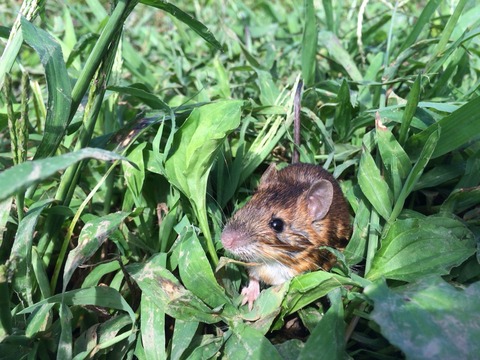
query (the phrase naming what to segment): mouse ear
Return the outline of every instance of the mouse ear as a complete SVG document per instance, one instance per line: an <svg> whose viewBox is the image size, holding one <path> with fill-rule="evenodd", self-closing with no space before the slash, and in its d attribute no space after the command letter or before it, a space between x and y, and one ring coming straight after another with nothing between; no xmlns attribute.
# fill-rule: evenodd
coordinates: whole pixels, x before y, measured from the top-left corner
<svg viewBox="0 0 480 360"><path fill-rule="evenodd" d="M271 163L273 164L270 164L266 171L263 174L260 180L259 187L260 187L268 182L269 182L273 181L277 179L277 174L278 172L276 168L276 164L275 163Z"/></svg>
<svg viewBox="0 0 480 360"><path fill-rule="evenodd" d="M326 216L329 211L333 201L333 187L332 183L327 180L323 179L314 183L310 188L307 193L307 200L309 215L316 221L321 220L326 217Z"/></svg>

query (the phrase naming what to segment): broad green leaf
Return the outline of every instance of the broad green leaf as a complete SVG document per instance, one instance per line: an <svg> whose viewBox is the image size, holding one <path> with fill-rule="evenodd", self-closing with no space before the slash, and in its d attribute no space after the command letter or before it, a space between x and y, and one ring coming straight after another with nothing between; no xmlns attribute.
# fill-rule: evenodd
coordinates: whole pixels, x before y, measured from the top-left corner
<svg viewBox="0 0 480 360"><path fill-rule="evenodd" d="M279 313L283 310L281 306L285 298L287 291L289 290L290 282L289 282L276 286L271 286L261 291L260 296L256 299L252 310L248 311L247 304L243 308L247 313L242 314L240 318L251 322L251 326L265 335L271 329L273 321L278 320L278 324L274 327L278 328L283 323L283 319L277 319ZM240 295L238 299L239 303L243 296Z"/></svg>
<svg viewBox="0 0 480 360"><path fill-rule="evenodd" d="M133 196L137 203L141 196L142 189L145 181L145 166L143 152L147 144L148 143L144 142L134 147L135 148L128 154L127 158L130 162L123 162L122 167L124 171L125 180L128 188L131 192ZM136 166L131 165L135 164Z"/></svg>
<svg viewBox="0 0 480 360"><path fill-rule="evenodd" d="M345 334L344 311L340 291L337 289L330 294L331 306L311 333L305 344L297 360L319 359L332 360L343 360L345 357ZM321 349L320 353L317 349Z"/></svg>
<svg viewBox="0 0 480 360"><path fill-rule="evenodd" d="M366 246L366 242L369 234L368 234L370 218L370 212L365 200L362 199L359 203L358 207L356 211L353 226L353 233L344 251L345 256L349 264L352 265L358 264L360 262L365 259Z"/></svg>
<svg viewBox="0 0 480 360"><path fill-rule="evenodd" d="M302 42L301 65L302 63L302 77L306 87L311 87L315 80L316 59L317 51L318 33L316 23L315 10L313 0L304 0L305 14L305 21Z"/></svg>
<svg viewBox="0 0 480 360"><path fill-rule="evenodd" d="M165 161L165 174L168 180L187 196L192 204L199 222L200 227L206 237L208 252L214 263L218 260L209 229L206 210L206 190L209 173L220 147L227 135L239 126L243 101L221 101L194 109L188 118L175 134L172 146L172 155Z"/></svg>
<svg viewBox="0 0 480 360"><path fill-rule="evenodd" d="M190 355L186 359L190 360L205 359L212 359L218 357L220 351L224 343L224 339L223 336L216 336L208 334L198 337L197 338L193 350Z"/></svg>
<svg viewBox="0 0 480 360"><path fill-rule="evenodd" d="M124 159L122 156L106 150L90 148L85 148L78 151L50 158L24 162L0 173L0 182L2 186L0 189L0 202L8 197L25 189L35 183L48 178L57 172L65 169L73 164L85 159L90 158L101 160L117 160Z"/></svg>
<svg viewBox="0 0 480 360"><path fill-rule="evenodd" d="M404 281L413 281L424 275L443 275L448 274L451 268L459 265L475 253L476 245L473 234L467 227L457 220L445 217L427 217L422 219L420 218L400 220L395 221L382 241L381 247L376 253L370 270L366 275L367 279L374 280L382 277Z"/></svg>
<svg viewBox="0 0 480 360"><path fill-rule="evenodd" d="M403 351L408 359L474 359L480 352L480 344L478 340L480 336L480 304L478 300L480 296L480 281L464 287L457 287L445 282L442 278L433 276L418 281L401 287L389 289L384 281L380 281L366 288L365 293L374 303L374 308L370 316L380 327L381 333L393 344Z"/></svg>
<svg viewBox="0 0 480 360"><path fill-rule="evenodd" d="M467 143L471 140L477 137L480 132L480 121L474 121L480 112L480 97L475 97L455 111L421 132L410 137L406 144L406 150L410 155L411 158L418 158L429 136L439 128L441 128L442 132L431 158L436 158L458 148Z"/></svg>
<svg viewBox="0 0 480 360"><path fill-rule="evenodd" d="M284 315L293 313L305 306L319 299L327 294L334 289L340 287L347 285L358 285L356 282L349 278L339 275L323 271L316 271L309 273L303 274L295 277L291 280L289 290L284 300L282 314L282 319Z"/></svg>
<svg viewBox="0 0 480 360"><path fill-rule="evenodd" d="M45 69L45 73L48 91L47 115L45 121L45 128L43 138L35 154L35 159L44 158L49 156L55 152L63 138L67 126L69 122L72 89L60 45L56 42L50 34L35 26L24 18L22 17L21 22L22 31L24 40L38 53L41 62Z"/></svg>
<svg viewBox="0 0 480 360"><path fill-rule="evenodd" d="M212 308L222 307L222 316L232 317L238 312L226 295L224 290L216 281L214 274L203 249L191 225L180 235L181 238L179 260L179 269L181 278L185 287Z"/></svg>
<svg viewBox="0 0 480 360"><path fill-rule="evenodd" d="M157 360L155 359L161 360L166 358L166 354L165 350L166 346L165 335L165 313L160 310L148 296L142 293L140 307L141 305L141 321L140 326L142 342L144 349L145 355L148 359Z"/></svg>
<svg viewBox="0 0 480 360"><path fill-rule="evenodd" d="M29 317L28 324L25 331L25 336L31 337L38 336L38 334L45 331L51 324L53 317L54 317L52 309L55 304L52 303L50 304L45 304L39 308L35 309Z"/></svg>
<svg viewBox="0 0 480 360"><path fill-rule="evenodd" d="M69 252L65 265L63 279L63 290L64 292L75 270L93 256L108 238L112 232L116 230L129 214L125 212L117 212L96 218L86 223L82 229L78 239L78 243L77 247Z"/></svg>
<svg viewBox="0 0 480 360"><path fill-rule="evenodd" d="M222 46L206 26L176 6L164 0L141 0L140 2L146 5L154 7L165 11L169 13L176 18L184 23L188 26L210 44L217 49L222 50Z"/></svg>
<svg viewBox="0 0 480 360"><path fill-rule="evenodd" d="M33 239L36 226L42 211L54 201L53 199L46 199L33 204L26 215L19 224L10 255L9 262L15 266L11 269L14 273L13 284L13 288L26 300L29 305L33 305L32 298L32 288L34 285L32 277L32 253Z"/></svg>
<svg viewBox="0 0 480 360"><path fill-rule="evenodd" d="M391 214L392 208L392 194L385 180L382 176L373 158L368 151L364 150L361 157L358 175L358 182L362 192L378 213L382 217L387 220Z"/></svg>
<svg viewBox="0 0 480 360"><path fill-rule="evenodd" d="M208 307L197 297L194 294L183 287L173 274L166 269L162 265L165 261L161 254L145 262L132 264L127 266L127 270L143 292L164 312L174 318L187 321L195 321L207 323L216 323L222 319Z"/></svg>
<svg viewBox="0 0 480 360"><path fill-rule="evenodd" d="M189 321L185 321L176 319L175 324L174 331L172 339L171 356L171 360L178 360L182 358L182 356L191 343L197 331L199 326L199 322Z"/></svg>
<svg viewBox="0 0 480 360"><path fill-rule="evenodd" d="M239 357L246 359L259 359L280 360L281 358L278 352L272 344L258 331L243 323L239 323L234 327L232 328L232 332L226 343L225 341L224 354L225 358L231 359L235 359Z"/></svg>

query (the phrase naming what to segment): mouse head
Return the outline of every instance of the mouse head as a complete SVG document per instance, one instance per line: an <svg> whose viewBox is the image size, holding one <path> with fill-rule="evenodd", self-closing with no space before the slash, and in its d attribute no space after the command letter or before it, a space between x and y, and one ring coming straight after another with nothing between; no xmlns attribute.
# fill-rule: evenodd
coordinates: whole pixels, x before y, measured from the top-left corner
<svg viewBox="0 0 480 360"><path fill-rule="evenodd" d="M228 223L223 231L221 240L225 249L234 255L245 261L261 263L279 262L285 265L289 265L296 261L303 261L316 262L309 269L318 268L318 246L327 245L330 234L330 216L335 194L335 186L332 182L328 173L325 177L324 170L317 166L302 164L290 166L278 172L274 165L270 166L262 177L257 191L246 205L238 211Z"/></svg>

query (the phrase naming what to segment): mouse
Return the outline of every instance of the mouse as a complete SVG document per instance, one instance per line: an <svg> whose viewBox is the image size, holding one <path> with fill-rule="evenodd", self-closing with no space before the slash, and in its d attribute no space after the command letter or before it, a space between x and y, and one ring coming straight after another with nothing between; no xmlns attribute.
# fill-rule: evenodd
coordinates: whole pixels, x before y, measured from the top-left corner
<svg viewBox="0 0 480 360"><path fill-rule="evenodd" d="M351 235L351 224L348 204L336 179L321 166L303 163L295 163L277 171L276 164L271 164L261 177L257 190L248 202L229 219L221 235L221 241L226 252L247 263L249 284L241 290L242 305L248 304L250 310L260 294L260 284L271 285L279 285L299 274L320 269L327 271L334 265L336 258L330 251L318 247L325 246L332 247L340 250L344 249Z"/></svg>

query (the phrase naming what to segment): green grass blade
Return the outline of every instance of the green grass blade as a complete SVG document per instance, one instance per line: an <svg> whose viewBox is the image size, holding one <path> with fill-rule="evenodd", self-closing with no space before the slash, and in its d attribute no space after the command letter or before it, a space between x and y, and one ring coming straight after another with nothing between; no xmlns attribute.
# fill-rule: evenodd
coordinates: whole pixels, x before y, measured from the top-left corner
<svg viewBox="0 0 480 360"><path fill-rule="evenodd" d="M140 2L146 5L154 7L165 11L175 17L179 20L187 25L200 36L210 44L219 50L222 50L222 46L216 39L209 29L203 24L176 6L164 0L141 0Z"/></svg>
<svg viewBox="0 0 480 360"><path fill-rule="evenodd" d="M403 146L407 139L408 135L408 131L412 120L420 100L421 80L420 74L416 79L408 95L407 99L407 103L403 114L399 131L399 138L398 142Z"/></svg>
<svg viewBox="0 0 480 360"><path fill-rule="evenodd" d="M442 36L441 36L439 41L434 50L431 59L433 59L443 52L447 45L458 21L465 5L467 4L467 0L459 0L453 14L450 16L446 25L442 32Z"/></svg>
<svg viewBox="0 0 480 360"><path fill-rule="evenodd" d="M328 51L333 60L345 69L345 70L353 81L362 81L363 77L361 73L350 55L344 48L341 44L339 40L333 33L325 31L321 31L318 36L320 41L323 45Z"/></svg>
<svg viewBox="0 0 480 360"><path fill-rule="evenodd" d="M28 0L22 2L22 6L10 31L9 38L0 58L0 89L3 87L5 75L10 71L20 51L23 40L22 32L20 30L21 20L24 16L29 21L35 19L39 11L47 1L43 0Z"/></svg>
<svg viewBox="0 0 480 360"><path fill-rule="evenodd" d="M12 317L10 311L10 294L8 280L8 271L7 266L2 264L0 267L0 343L12 332Z"/></svg>
<svg viewBox="0 0 480 360"><path fill-rule="evenodd" d="M412 159L417 159L425 143L432 133L441 127L442 132L431 158L436 158L460 147L466 144L471 140L477 138L480 133L480 121L475 120L480 112L480 97L476 97L465 104L457 110L421 132L412 136L406 143L405 149Z"/></svg>
<svg viewBox="0 0 480 360"><path fill-rule="evenodd" d="M119 160L125 158L112 152L100 149L86 148L75 152L66 154L51 158L29 161L10 168L0 173L0 182L2 186L0 189L0 202L33 184L46 179L58 172L79 161L89 158L93 158L99 160Z"/></svg>
<svg viewBox="0 0 480 360"><path fill-rule="evenodd" d="M13 281L13 287L18 294L21 294L22 298L27 301L27 304L32 305L33 303L33 291L32 287L34 283L32 277L32 251L33 241L36 225L43 210L53 202L53 199L45 199L34 204L30 207L29 211L20 223L17 230L14 244L13 244L9 260L10 264L15 264L15 269L14 267L15 275Z"/></svg>
<svg viewBox="0 0 480 360"><path fill-rule="evenodd" d="M313 0L304 0L305 14L305 22L302 43L301 62L302 66L302 78L306 87L311 87L315 80L316 59L318 34L316 22L315 11Z"/></svg>
<svg viewBox="0 0 480 360"><path fill-rule="evenodd" d="M350 129L352 112L352 107L350 97L350 90L347 81L343 80L337 95L337 105L335 111L335 116L333 122L338 134L340 142L345 140Z"/></svg>
<svg viewBox="0 0 480 360"><path fill-rule="evenodd" d="M41 29L36 27L24 18L21 19L23 39L37 52L44 67L48 90L48 94L47 113L45 121L45 128L42 141L38 147L35 155L35 159L48 157L54 153L62 140L69 120L71 101L71 85L63 58L63 54L60 46L48 33Z"/></svg>
<svg viewBox="0 0 480 360"><path fill-rule="evenodd" d="M423 172L433 153L437 146L440 135L440 127L438 130L432 133L427 140L417 162L416 162L407 178L403 187L397 199L389 219L389 223L391 223L395 220L402 210L404 206L405 201L407 197L411 192L414 188L416 184Z"/></svg>
<svg viewBox="0 0 480 360"><path fill-rule="evenodd" d="M398 51L399 54L404 51L415 43L418 37L425 26L429 23L430 19L439 5L443 0L430 0L425 6L416 23L412 30L410 31L408 36Z"/></svg>

